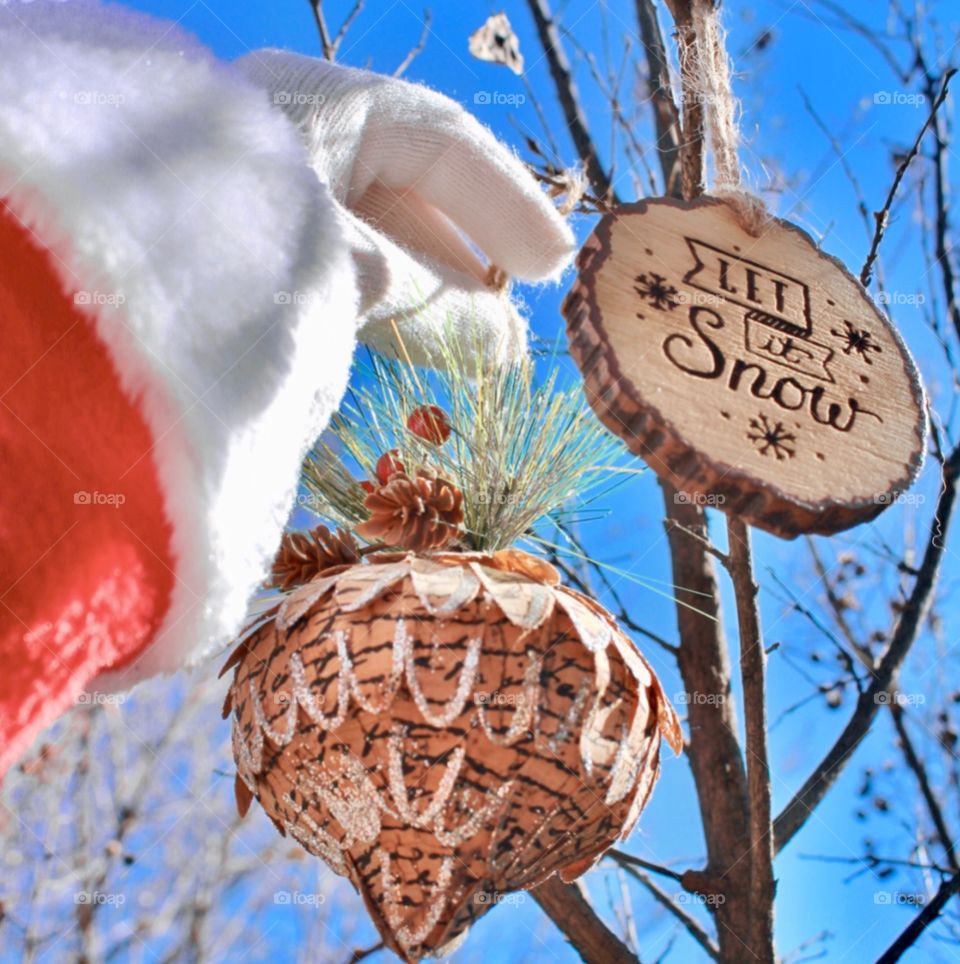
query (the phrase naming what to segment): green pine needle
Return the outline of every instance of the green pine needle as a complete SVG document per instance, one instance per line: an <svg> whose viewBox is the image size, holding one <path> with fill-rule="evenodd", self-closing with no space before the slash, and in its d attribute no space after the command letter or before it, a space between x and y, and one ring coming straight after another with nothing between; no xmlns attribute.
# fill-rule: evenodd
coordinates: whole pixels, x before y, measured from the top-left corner
<svg viewBox="0 0 960 964"><path fill-rule="evenodd" d="M586 404L580 383L563 387L557 366L538 382L531 359L509 365L490 364L480 343L464 346L449 334L439 340L432 370L370 352L356 366L350 392L327 432L306 459L304 482L316 505L317 513L350 530L368 517L359 480L375 481L375 467L382 454L395 449L409 476L420 470L453 483L463 494L465 548L492 552L511 545L551 513L577 511L625 477L643 471L618 439L605 431ZM409 414L423 405L436 405L448 415L453 432L442 446L421 439L406 428Z"/></svg>

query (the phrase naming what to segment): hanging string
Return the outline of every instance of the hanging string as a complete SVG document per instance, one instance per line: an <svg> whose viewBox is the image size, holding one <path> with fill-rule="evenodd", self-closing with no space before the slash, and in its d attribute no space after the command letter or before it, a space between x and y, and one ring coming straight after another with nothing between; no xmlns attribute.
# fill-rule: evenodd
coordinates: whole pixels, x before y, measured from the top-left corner
<svg viewBox="0 0 960 964"><path fill-rule="evenodd" d="M719 22L719 5L710 0L691 0L689 20L679 25L679 48L684 106L685 140L696 135L701 125L706 128L713 162L713 181L708 193L722 198L732 207L740 225L754 237L761 234L770 217L764 200L743 186L739 147L740 141L739 104L732 91L730 61L726 51L725 34ZM684 147L686 156L683 167L684 194L689 198L697 196L704 190L702 152L689 142Z"/></svg>

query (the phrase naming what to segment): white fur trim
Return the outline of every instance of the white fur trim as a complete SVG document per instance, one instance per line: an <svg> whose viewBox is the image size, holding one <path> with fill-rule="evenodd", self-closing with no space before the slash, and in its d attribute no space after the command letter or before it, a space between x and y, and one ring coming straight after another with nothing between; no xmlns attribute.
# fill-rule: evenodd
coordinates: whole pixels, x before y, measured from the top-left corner
<svg viewBox="0 0 960 964"><path fill-rule="evenodd" d="M88 292L97 332L109 348L127 392L140 401L155 438L154 457L173 526L176 582L171 606L155 643L129 668L102 682L121 688L147 676L198 659L222 646L241 625L249 597L267 570L292 504L302 457L339 402L348 376L357 310L353 266L330 199L313 174L294 128L237 69L217 63L197 42L172 25L113 6L80 0L64 3L37 2L0 6L0 191L24 223L61 257L62 281L70 292Z"/></svg>

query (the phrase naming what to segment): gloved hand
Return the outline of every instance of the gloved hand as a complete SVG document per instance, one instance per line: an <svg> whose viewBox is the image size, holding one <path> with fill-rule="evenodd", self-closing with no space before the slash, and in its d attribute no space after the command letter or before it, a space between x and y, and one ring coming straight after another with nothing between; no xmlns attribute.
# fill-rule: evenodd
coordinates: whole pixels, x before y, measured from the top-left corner
<svg viewBox="0 0 960 964"><path fill-rule="evenodd" d="M249 599L268 571L294 500L301 460L335 409L344 391L358 327L385 348L396 316L408 349L422 358L437 324L479 325L501 355L523 343L523 325L506 298L483 285L485 268L453 225L457 222L503 268L525 278L558 272L571 248L571 237L519 163L451 102L420 88L298 59L309 78L324 76L328 125L306 125L318 139L307 148L279 106L236 67L221 63L173 25L91 0L0 3L0 466L0 657L7 679L0 696L0 775L42 729L88 690L122 690L157 672L173 670L219 650L241 627ZM388 105L394 96L407 105L399 116ZM289 106L319 92L309 85Z"/></svg>
<svg viewBox="0 0 960 964"><path fill-rule="evenodd" d="M362 340L388 350L394 340L393 319L411 353L419 359L429 352L431 333L449 323L464 333L479 329L495 355L505 357L525 348L526 328L503 286L503 274L532 282L556 278L573 253L573 234L517 158L474 118L448 98L419 85L278 50L259 50L240 58L239 65L299 127L317 177L330 188L357 261L361 294ZM467 238L487 257L486 263L473 251Z"/></svg>

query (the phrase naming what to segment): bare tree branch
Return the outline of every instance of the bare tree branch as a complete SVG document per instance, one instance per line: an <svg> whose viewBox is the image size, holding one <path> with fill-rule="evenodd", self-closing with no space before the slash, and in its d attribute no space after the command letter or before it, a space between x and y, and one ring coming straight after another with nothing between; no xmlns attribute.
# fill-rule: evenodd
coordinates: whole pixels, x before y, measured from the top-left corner
<svg viewBox="0 0 960 964"><path fill-rule="evenodd" d="M333 42L334 54L338 51L341 44L347 33L355 20L364 8L365 0L354 0L356 1L339 28Z"/></svg>
<svg viewBox="0 0 960 964"><path fill-rule="evenodd" d="M903 179L914 158L918 155L927 132L935 121L938 112L947 97L950 80L957 71L951 68L944 74L940 90L933 101L932 108L912 146L899 165L882 209L874 214L876 226L869 252L860 273L860 280L864 287L869 286L872 277L873 267L888 224L890 210ZM947 259L947 270L952 271L952 267Z"/></svg>
<svg viewBox="0 0 960 964"><path fill-rule="evenodd" d="M336 52L335 46L331 38L323 9L323 0L310 0L321 43L324 58L329 61L334 61Z"/></svg>
<svg viewBox="0 0 960 964"><path fill-rule="evenodd" d="M753 960L773 963L775 957L773 938L773 908L776 890L773 867L772 814L770 772L767 744L765 657L757 602L758 586L754 578L749 527L739 518L730 514L727 519L729 547L729 570L734 587L738 618L740 658L745 724L747 775L750 821L750 871L748 952Z"/></svg>
<svg viewBox="0 0 960 964"><path fill-rule="evenodd" d="M365 0L356 0L353 6L342 23L335 36L331 38L329 29L323 9L323 0L310 0L320 39L324 58L329 61L335 61L340 46L352 24L364 7Z"/></svg>
<svg viewBox="0 0 960 964"><path fill-rule="evenodd" d="M935 897L926 904L922 910L901 933L884 953L877 959L876 964L892 964L900 959L907 950L913 946L925 929L939 917L941 912L950 899L960 891L960 873L943 881Z"/></svg>
<svg viewBox="0 0 960 964"><path fill-rule="evenodd" d="M430 10L426 9L423 16L421 32L417 42L406 55L403 60L394 72L393 77L401 77L406 71L414 60L424 49L428 38L432 21L432 14Z"/></svg>
<svg viewBox="0 0 960 964"><path fill-rule="evenodd" d="M957 491L957 479L960 472L960 446L942 467L942 487L930 528L928 541L912 592L903 607L896 629L885 653L872 673L870 685L859 695L853 715L837 740L774 822L776 852L780 851L800 829L834 783L855 749L869 730L880 708L885 702L905 657L916 639L930 606L945 548L945 540L954 509Z"/></svg>
<svg viewBox="0 0 960 964"><path fill-rule="evenodd" d="M616 194L612 190L610 180L600 161L588 128L569 60L562 45L562 41L547 0L526 0L535 22L540 43L546 56L558 99L563 110L568 130L594 192L600 199L616 201Z"/></svg>
<svg viewBox="0 0 960 964"><path fill-rule="evenodd" d="M719 959L719 951L708 935L694 918L679 907L676 900L658 886L654 881L624 862L623 867L624 871L639 882L648 890L655 900L680 922L687 931L712 959Z"/></svg>
<svg viewBox="0 0 960 964"><path fill-rule="evenodd" d="M543 909L565 935L575 949L588 964L635 964L639 960L602 921L591 906L579 881L572 884L564 884L558 875L554 875L531 892Z"/></svg>
<svg viewBox="0 0 960 964"><path fill-rule="evenodd" d="M888 702L891 716L898 735L905 761L916 777L921 794L945 854L950 869L955 873L960 873L960 862L958 862L953 837L949 829L940 803L933 791L925 764L917 752L907 729L903 707L900 702L894 699Z"/></svg>
<svg viewBox="0 0 960 964"><path fill-rule="evenodd" d="M662 31L653 0L636 0L636 13L641 40L646 56L648 90L654 113L654 121L657 138L657 150L664 182L664 195L680 192L680 146L681 138L680 115L674 99L670 78L669 62Z"/></svg>
<svg viewBox="0 0 960 964"><path fill-rule="evenodd" d="M716 919L722 961L742 961L743 939L748 930L748 903L740 898L750 887L749 861L741 859L749 831L746 775L738 739L735 705L732 697L730 657L721 619L719 594L714 562L701 543L690 538L684 530L706 532L705 516L701 507L676 497L678 493L668 482L662 482L673 582L678 588L676 610L680 647L676 658L685 689L689 694L710 695L715 699L691 699L688 705L688 726L690 735L687 752L696 788L707 848L706 875L714 880L714 889L728 898L709 906ZM688 592L698 601L696 610L683 603Z"/></svg>

